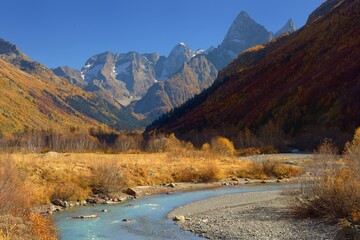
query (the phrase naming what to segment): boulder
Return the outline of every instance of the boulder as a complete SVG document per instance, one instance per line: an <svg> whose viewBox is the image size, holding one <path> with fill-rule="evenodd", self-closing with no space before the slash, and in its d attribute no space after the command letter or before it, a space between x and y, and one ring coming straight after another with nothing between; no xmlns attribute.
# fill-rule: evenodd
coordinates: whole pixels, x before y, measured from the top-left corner
<svg viewBox="0 0 360 240"><path fill-rule="evenodd" d="M176 186L176 184L175 183L171 183L167 185L168 187L175 188Z"/></svg>
<svg viewBox="0 0 360 240"><path fill-rule="evenodd" d="M185 216L179 215L177 217L176 215L173 219L173 221L185 221Z"/></svg>
<svg viewBox="0 0 360 240"><path fill-rule="evenodd" d="M334 239L335 240L344 240L348 239L359 240L360 238L360 232L355 228L351 226L346 226L337 232L337 233Z"/></svg>
<svg viewBox="0 0 360 240"><path fill-rule="evenodd" d="M97 215L83 215L79 216L76 216L71 218L78 219L86 219L99 218L99 216Z"/></svg>
<svg viewBox="0 0 360 240"><path fill-rule="evenodd" d="M136 220L134 219L130 219L126 218L121 220L124 222L136 222Z"/></svg>
<svg viewBox="0 0 360 240"><path fill-rule="evenodd" d="M134 197L138 196L139 194L139 192L133 188L128 188L125 192L125 193Z"/></svg>
<svg viewBox="0 0 360 240"><path fill-rule="evenodd" d="M70 207L70 205L67 201L63 201L59 199L57 199L53 201L52 204L56 206L60 206L64 208L66 208Z"/></svg>

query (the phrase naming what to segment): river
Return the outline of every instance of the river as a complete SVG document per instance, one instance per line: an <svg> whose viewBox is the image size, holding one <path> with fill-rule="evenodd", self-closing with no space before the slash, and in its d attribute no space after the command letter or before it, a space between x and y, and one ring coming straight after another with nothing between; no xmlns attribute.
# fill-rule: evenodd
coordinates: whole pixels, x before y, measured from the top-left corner
<svg viewBox="0 0 360 240"><path fill-rule="evenodd" d="M94 206L74 207L54 215L55 222L60 234L62 240L83 240L134 239L187 239L191 240L196 239L202 239L189 232L182 231L171 219L167 219L166 216L170 211L179 206L212 197L227 194L246 192L252 192L278 190L289 186L280 184L272 185L258 185L254 186L248 185L225 187L213 189L174 193L169 195L165 194L157 195L146 198L132 200L121 204L111 205L100 205ZM96 214L101 217L94 219L73 219L72 216L87 215L91 215ZM122 222L124 218L135 219L137 222ZM101 212L106 208L109 212ZM134 204L134 206L128 206L129 203Z"/></svg>

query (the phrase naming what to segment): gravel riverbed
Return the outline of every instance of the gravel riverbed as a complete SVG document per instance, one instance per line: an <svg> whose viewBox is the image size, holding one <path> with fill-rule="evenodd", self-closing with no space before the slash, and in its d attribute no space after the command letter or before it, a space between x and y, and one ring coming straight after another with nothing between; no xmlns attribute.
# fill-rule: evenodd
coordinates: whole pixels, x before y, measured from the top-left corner
<svg viewBox="0 0 360 240"><path fill-rule="evenodd" d="M289 197L283 194L283 191L270 191L266 192L257 192L226 195L196 202L175 209L167 215L170 218L181 215L186 217L188 220L177 222L182 229L193 232L200 236L211 239L266 239L293 240L334 239L336 233L339 228L336 224L317 219L311 219L297 218L292 215L288 209Z"/></svg>

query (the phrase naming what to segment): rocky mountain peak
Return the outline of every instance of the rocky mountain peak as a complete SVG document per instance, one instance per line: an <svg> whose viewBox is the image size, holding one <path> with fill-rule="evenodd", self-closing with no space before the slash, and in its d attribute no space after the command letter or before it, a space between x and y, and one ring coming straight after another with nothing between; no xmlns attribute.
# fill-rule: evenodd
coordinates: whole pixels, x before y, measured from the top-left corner
<svg viewBox="0 0 360 240"><path fill-rule="evenodd" d="M219 70L223 69L226 66L234 59L243 51L256 45L266 44L274 38L273 33L267 31L265 27L257 23L251 18L247 12L241 11L230 27L221 45L209 52L208 58L215 66Z"/></svg>
<svg viewBox="0 0 360 240"><path fill-rule="evenodd" d="M188 61L197 54L189 48L185 43L181 42L180 42L172 49L168 57L164 59L162 63L161 64L161 70L159 75L159 79L162 80L166 80L180 70L184 63Z"/></svg>
<svg viewBox="0 0 360 240"><path fill-rule="evenodd" d="M280 30L276 32L275 36L278 37L283 34L287 32L291 33L296 31L297 29L295 25L295 24L291 18L286 22L286 23Z"/></svg>
<svg viewBox="0 0 360 240"><path fill-rule="evenodd" d="M0 58L4 59L5 61L10 59L6 59L8 58L21 58L25 60L30 61L30 59L16 47L17 46L5 40L0 38Z"/></svg>
<svg viewBox="0 0 360 240"><path fill-rule="evenodd" d="M194 57L195 52L192 51L185 43L181 42L174 47L170 53L168 58L176 58L181 57L185 58L189 60L193 55Z"/></svg>
<svg viewBox="0 0 360 240"><path fill-rule="evenodd" d="M11 53L18 55L20 54L20 52L15 45L0 38L0 54L13 54Z"/></svg>
<svg viewBox="0 0 360 240"><path fill-rule="evenodd" d="M248 46L250 41L257 38L265 38L269 40L272 38L272 34L265 29L265 27L255 22L245 11L241 11L237 18L234 21L228 31L221 45L236 45L232 48L243 46ZM237 51L232 51L236 54L240 53Z"/></svg>
<svg viewBox="0 0 360 240"><path fill-rule="evenodd" d="M81 72L77 70L67 66L61 66L59 67L51 70L53 71L55 75L62 77L68 80L70 83L80 87L85 87L87 84L82 77Z"/></svg>

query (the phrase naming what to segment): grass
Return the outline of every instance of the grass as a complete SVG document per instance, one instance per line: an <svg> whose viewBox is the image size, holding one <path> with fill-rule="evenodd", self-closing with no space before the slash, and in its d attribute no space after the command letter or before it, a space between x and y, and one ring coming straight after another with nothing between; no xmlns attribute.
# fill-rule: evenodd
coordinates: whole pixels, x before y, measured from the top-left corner
<svg viewBox="0 0 360 240"><path fill-rule="evenodd" d="M347 144L345 151L343 155L338 155L338 151L330 140L326 140L320 145L315 158L309 169L310 179L306 179L305 188L300 188L295 202L294 209L297 214L308 217L309 216L326 217L336 219L342 219L355 224L360 224L360 134L360 127L356 132L353 141Z"/></svg>
<svg viewBox="0 0 360 240"><path fill-rule="evenodd" d="M235 157L223 156L195 151L183 153L154 153L120 154L82 153L60 153L32 154L15 153L11 155L12 159L26 177L26 184L31 188L33 204L43 204L55 199L74 200L83 199L94 193L107 193L119 191L128 186L149 186L172 182L209 182L234 177L260 178L265 179L269 177L284 177L297 175L301 173L300 168L278 163L269 171L270 163L256 163L246 160L241 160ZM113 186L120 186L119 189Z"/></svg>

